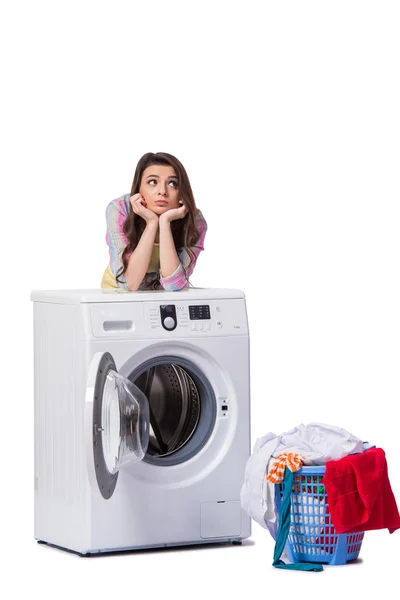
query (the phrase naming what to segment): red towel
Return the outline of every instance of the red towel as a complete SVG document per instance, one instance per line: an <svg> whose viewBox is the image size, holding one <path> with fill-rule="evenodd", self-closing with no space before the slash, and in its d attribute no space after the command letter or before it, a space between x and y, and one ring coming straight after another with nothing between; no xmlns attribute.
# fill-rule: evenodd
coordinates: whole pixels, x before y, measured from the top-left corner
<svg viewBox="0 0 400 600"><path fill-rule="evenodd" d="M350 455L336 461L330 461L326 463L326 470L323 480L333 524L338 534L387 528L391 534L400 527L400 517L394 496L389 482L387 464L384 451L380 448L372 448L360 454Z"/></svg>

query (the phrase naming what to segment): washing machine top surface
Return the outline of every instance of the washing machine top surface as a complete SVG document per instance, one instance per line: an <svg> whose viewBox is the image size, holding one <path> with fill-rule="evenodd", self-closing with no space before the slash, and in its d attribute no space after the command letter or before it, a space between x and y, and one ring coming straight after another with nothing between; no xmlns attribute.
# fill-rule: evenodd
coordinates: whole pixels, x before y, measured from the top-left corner
<svg viewBox="0 0 400 600"><path fill-rule="evenodd" d="M69 290L35 290L31 292L31 300L35 302L41 302L61 304L70 304L116 302L148 302L184 299L192 300L245 298L244 292L238 289L210 288L201 288L191 287L178 291L171 292L163 291L138 291L132 292L120 289L91 289Z"/></svg>

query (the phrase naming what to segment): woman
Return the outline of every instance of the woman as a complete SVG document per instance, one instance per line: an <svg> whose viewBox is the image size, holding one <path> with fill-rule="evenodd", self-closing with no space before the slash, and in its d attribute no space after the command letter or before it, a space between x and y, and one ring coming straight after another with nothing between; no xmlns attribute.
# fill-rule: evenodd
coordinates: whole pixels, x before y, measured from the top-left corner
<svg viewBox="0 0 400 600"><path fill-rule="evenodd" d="M188 177L184 168L178 159L168 153L147 153L138 161L130 194L126 194L110 203L106 211L107 228L106 241L109 247L110 262L103 276L101 288L122 288L130 291L154 289L163 289L169 291L177 291L189 285L189 279L200 253L204 248L204 240L207 229L207 225L201 211L197 209Z"/></svg>

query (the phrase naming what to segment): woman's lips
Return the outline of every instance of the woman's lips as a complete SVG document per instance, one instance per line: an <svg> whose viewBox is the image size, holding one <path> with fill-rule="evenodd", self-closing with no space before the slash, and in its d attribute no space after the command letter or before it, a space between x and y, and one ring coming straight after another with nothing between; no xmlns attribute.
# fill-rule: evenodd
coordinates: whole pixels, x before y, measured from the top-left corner
<svg viewBox="0 0 400 600"><path fill-rule="evenodd" d="M165 201L156 201L156 204L159 205L165 205L168 203Z"/></svg>

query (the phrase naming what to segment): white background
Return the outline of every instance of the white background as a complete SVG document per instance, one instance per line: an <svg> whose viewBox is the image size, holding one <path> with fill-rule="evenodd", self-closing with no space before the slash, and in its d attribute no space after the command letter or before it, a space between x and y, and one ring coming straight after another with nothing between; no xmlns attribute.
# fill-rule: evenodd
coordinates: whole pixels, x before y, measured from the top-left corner
<svg viewBox="0 0 400 600"><path fill-rule="evenodd" d="M326 568L321 574L283 572L272 568L273 540L256 524L251 542L243 546L146 552L87 560L36 544L33 538L33 448L32 289L98 288L108 257L105 241L105 209L109 201L130 190L136 163L145 152L165 151L178 156L188 171L197 202L209 224L205 247L191 280L195 286L240 288L247 294L251 339L253 440L270 430L278 433L314 420L338 425L386 449L392 487L400 502L398 421L400 345L399 223L400 95L400 11L399 2L217 1L160 2L14 1L1 3L0 21L1 79L1 200L3 377L1 431L2 462L1 587L12 585L7 597L37 594L42 598L150 596L163 598L272 597L304 589L310 598L375 597L397 580L400 533L371 532L366 535L359 564Z"/></svg>

